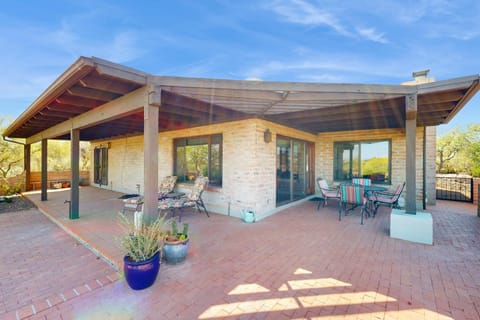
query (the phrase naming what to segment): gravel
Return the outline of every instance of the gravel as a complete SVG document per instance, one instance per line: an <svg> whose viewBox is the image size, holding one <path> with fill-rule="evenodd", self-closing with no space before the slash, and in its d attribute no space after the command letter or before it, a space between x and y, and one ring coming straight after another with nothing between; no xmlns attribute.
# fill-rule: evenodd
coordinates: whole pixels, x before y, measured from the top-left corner
<svg viewBox="0 0 480 320"><path fill-rule="evenodd" d="M36 206L22 195L13 195L15 196L4 197L0 197L0 214L3 213L11 212L22 211L34 208L36 208ZM9 198L13 201L7 203L6 199Z"/></svg>

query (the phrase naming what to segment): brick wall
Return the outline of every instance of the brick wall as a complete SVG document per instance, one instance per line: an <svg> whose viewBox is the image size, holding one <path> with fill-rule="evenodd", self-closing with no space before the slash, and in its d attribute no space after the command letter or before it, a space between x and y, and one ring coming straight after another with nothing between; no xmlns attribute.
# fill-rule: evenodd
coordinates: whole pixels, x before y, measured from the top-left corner
<svg viewBox="0 0 480 320"><path fill-rule="evenodd" d="M473 202L478 205L478 201L479 197L478 190L480 183L480 178L473 178Z"/></svg>
<svg viewBox="0 0 480 320"><path fill-rule="evenodd" d="M427 127L426 130L426 191L427 205L436 205L436 127Z"/></svg>
<svg viewBox="0 0 480 320"><path fill-rule="evenodd" d="M392 147L392 161L391 165L392 175L392 191L399 184L403 183L406 178L405 166L406 156L406 151L405 132L401 129L386 129L384 130L365 130L342 132L320 133L316 142L315 157L316 165L315 176L325 178L329 183L333 183L334 142L343 141L376 140L387 139L391 139ZM423 189L423 128L417 128L416 160L417 178L417 207L422 209Z"/></svg>
<svg viewBox="0 0 480 320"><path fill-rule="evenodd" d="M173 139L178 138L222 133L223 137L223 187L210 187L204 194L204 200L209 210L219 213L240 217L242 210L249 208L254 209L259 219L276 212L276 140L279 135L315 143L315 177L324 177L332 183L333 177L333 141L372 139L392 139L392 187L405 181L405 130L398 129L324 133L315 135L258 119L245 120L180 130L159 133L159 178L173 174ZM99 141L92 143L93 147L110 142L109 157L109 185L104 187L113 190L128 193L137 193L137 183L143 188L143 135L106 141ZM417 198L420 206L422 202L423 174L423 128L418 128L417 133ZM272 142L264 143L263 133L268 128L272 133ZM189 184L178 184L176 189L188 192ZM90 176L93 182L93 171Z"/></svg>
<svg viewBox="0 0 480 320"><path fill-rule="evenodd" d="M314 142L317 136L259 119L246 120L160 133L159 138L159 177L173 174L173 139L178 138L222 133L223 137L223 184L221 188L211 187L204 194L203 198L209 210L219 213L240 217L242 210L249 208L254 209L259 219L271 214L276 210L275 188L276 184L276 135L279 134L298 139ZM97 141L92 143L92 150L97 146L110 142L109 157L109 185L102 187L126 193L137 193L136 184L140 184L143 189L143 136L136 136L106 141ZM269 144L264 142L263 133L268 128L272 133L272 140ZM190 186L186 184L178 184L176 189L188 192ZM93 182L93 171L90 175Z"/></svg>

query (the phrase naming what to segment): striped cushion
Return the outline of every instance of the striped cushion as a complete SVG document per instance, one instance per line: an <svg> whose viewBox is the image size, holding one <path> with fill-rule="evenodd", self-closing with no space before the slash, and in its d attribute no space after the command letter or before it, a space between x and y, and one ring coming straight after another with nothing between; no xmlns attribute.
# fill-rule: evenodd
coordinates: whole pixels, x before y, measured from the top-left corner
<svg viewBox="0 0 480 320"><path fill-rule="evenodd" d="M355 184L365 186L370 186L371 184L371 179L367 178L352 178L352 183Z"/></svg>
<svg viewBox="0 0 480 320"><path fill-rule="evenodd" d="M340 186L341 190L341 202L344 203L352 204L357 205L362 205L366 202L366 198L364 196L364 190L362 186L358 185L350 185L344 184Z"/></svg>

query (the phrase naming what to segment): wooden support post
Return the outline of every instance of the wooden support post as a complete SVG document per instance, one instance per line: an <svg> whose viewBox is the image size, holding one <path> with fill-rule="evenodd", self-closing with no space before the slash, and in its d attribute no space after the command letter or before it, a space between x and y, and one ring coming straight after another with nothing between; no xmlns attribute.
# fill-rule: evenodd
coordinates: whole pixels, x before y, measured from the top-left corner
<svg viewBox="0 0 480 320"><path fill-rule="evenodd" d="M161 104L160 97L160 90L156 91L155 88L148 86L146 89L146 99L144 107L144 208L144 222L149 223L158 216L158 127L159 108Z"/></svg>
<svg viewBox="0 0 480 320"><path fill-rule="evenodd" d="M80 136L80 129L72 129L70 134L71 142L71 173L70 196L70 206L69 219L79 219L79 176L80 178L79 169L79 162L80 150L79 146Z"/></svg>
<svg viewBox="0 0 480 320"><path fill-rule="evenodd" d="M41 201L45 201L47 200L48 176L48 161L47 163L48 156L47 151L48 153L48 140L46 139L42 139L41 142Z"/></svg>
<svg viewBox="0 0 480 320"><path fill-rule="evenodd" d="M406 129L406 203L405 212L411 214L416 214L417 209L416 208L416 130L417 108L417 94L411 94L406 96L406 121L405 125Z"/></svg>
<svg viewBox="0 0 480 320"><path fill-rule="evenodd" d="M30 185L31 183L30 174L31 176L31 145L29 144L25 144L24 147L24 161L25 181L25 189L26 191L30 191L32 189Z"/></svg>

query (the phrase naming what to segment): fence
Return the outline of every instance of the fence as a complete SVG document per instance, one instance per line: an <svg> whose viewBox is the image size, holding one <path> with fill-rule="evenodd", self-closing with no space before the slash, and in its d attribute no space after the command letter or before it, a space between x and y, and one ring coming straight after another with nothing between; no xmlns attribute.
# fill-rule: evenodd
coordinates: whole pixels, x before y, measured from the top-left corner
<svg viewBox="0 0 480 320"><path fill-rule="evenodd" d="M457 201L470 202L474 202L474 179L470 177L444 176L436 176L436 197L437 199Z"/></svg>
<svg viewBox="0 0 480 320"><path fill-rule="evenodd" d="M12 177L6 178L2 178L0 182L0 196L4 195L9 194L9 190L17 190L17 188L21 191L26 191L39 189L41 186L41 172L30 172L30 186L25 186L26 177L26 173L24 172L19 175ZM71 171L62 171L58 172L47 172L47 188L61 188L70 186L71 175ZM89 171L80 171L80 185L89 185Z"/></svg>

